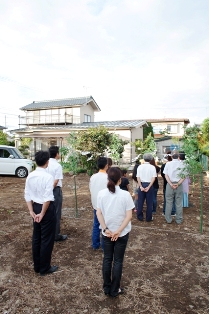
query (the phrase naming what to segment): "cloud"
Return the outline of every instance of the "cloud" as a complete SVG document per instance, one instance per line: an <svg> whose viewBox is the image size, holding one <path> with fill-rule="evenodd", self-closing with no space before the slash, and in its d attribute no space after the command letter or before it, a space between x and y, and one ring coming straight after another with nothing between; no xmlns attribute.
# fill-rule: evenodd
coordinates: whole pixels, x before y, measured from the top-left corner
<svg viewBox="0 0 209 314"><path fill-rule="evenodd" d="M183 115L189 118L193 116L201 121L208 112L204 110L198 110L198 106L205 108L208 104L209 43L208 25L209 19L208 15L209 3L204 0L158 0L108 0L104 1L70 0L51 1L31 0L10 1L2 0L0 4L0 47L1 51L0 68L0 85L7 93L3 92L2 101L7 108L19 108L35 100L84 96L88 93L93 95L102 111L97 117L101 120L110 118L109 112L111 109L111 119L124 119L128 117L139 118L151 115L162 117L161 114L169 116ZM9 80L1 80L1 77ZM175 109L181 107L180 111Z"/></svg>

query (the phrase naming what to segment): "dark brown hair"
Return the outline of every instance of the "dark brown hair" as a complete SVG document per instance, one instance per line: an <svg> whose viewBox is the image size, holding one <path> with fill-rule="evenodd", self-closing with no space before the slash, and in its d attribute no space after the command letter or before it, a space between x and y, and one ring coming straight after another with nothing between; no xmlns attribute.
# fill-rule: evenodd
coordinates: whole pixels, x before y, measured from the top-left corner
<svg viewBox="0 0 209 314"><path fill-rule="evenodd" d="M168 161L172 161L171 152L172 151L168 151L167 154L167 159ZM169 155L170 155L170 156L169 157Z"/></svg>
<svg viewBox="0 0 209 314"><path fill-rule="evenodd" d="M156 169L156 165L154 157L153 159L149 161L150 164L154 166L155 166Z"/></svg>
<svg viewBox="0 0 209 314"><path fill-rule="evenodd" d="M109 156L107 159L108 168L109 167L113 166L112 165L112 160Z"/></svg>
<svg viewBox="0 0 209 314"><path fill-rule="evenodd" d="M115 193L115 187L117 183L121 177L122 176L121 169L118 167L110 167L108 171L108 182L107 187L110 192Z"/></svg>

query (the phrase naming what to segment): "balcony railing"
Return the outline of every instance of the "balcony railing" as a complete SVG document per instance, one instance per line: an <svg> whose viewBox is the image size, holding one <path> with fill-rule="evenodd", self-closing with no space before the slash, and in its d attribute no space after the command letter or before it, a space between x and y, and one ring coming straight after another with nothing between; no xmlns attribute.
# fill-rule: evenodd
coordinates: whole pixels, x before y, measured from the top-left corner
<svg viewBox="0 0 209 314"><path fill-rule="evenodd" d="M19 119L19 124L22 125L32 126L33 125L57 125L72 124L76 124L80 123L80 117L78 116L68 115L55 114L51 115L47 115L43 116L39 115L34 115L20 116Z"/></svg>

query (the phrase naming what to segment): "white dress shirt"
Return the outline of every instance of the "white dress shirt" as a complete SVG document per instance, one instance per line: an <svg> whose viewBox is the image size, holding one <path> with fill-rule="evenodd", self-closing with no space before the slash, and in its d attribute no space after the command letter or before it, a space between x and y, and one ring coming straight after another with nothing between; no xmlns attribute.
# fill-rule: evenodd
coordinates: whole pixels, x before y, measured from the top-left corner
<svg viewBox="0 0 209 314"><path fill-rule="evenodd" d="M173 159L172 161L166 163L163 173L167 175L168 175L169 178L171 182L177 182L181 179L180 174L182 168L184 168L184 163L177 159Z"/></svg>
<svg viewBox="0 0 209 314"><path fill-rule="evenodd" d="M139 177L141 182L148 182L148 183L152 181L153 177L157 177L156 168L148 162L144 162L146 163L139 165L137 169L137 173L136 177L138 178Z"/></svg>
<svg viewBox="0 0 209 314"><path fill-rule="evenodd" d="M25 189L25 198L26 202L28 202L32 201L41 204L48 201L54 201L53 190L53 176L48 173L47 173L45 169L40 167L37 167L35 171L31 172L28 176L26 180Z"/></svg>
<svg viewBox="0 0 209 314"><path fill-rule="evenodd" d="M92 206L96 211L97 205L97 198L98 192L107 187L108 180L106 171L105 170L101 170L97 173L92 175L90 179L89 186L90 192L91 194L91 198Z"/></svg>
<svg viewBox="0 0 209 314"><path fill-rule="evenodd" d="M46 171L52 175L54 179L54 181L57 180L59 180L57 184L57 186L62 187L62 183L63 175L62 167L55 158L50 158L49 161L48 168L47 166Z"/></svg>
<svg viewBox="0 0 209 314"><path fill-rule="evenodd" d="M97 209L100 209L101 211L106 225L111 232L114 232L120 227L126 216L126 211L131 210L136 207L135 206L133 200L129 192L127 191L122 190L119 186L115 186L116 190L115 193L111 193L107 188L103 190L102 190L98 193L97 202ZM129 232L131 231L131 222L128 223L128 224L123 230L120 235L120 237L121 237L125 235ZM105 233L102 234L105 235Z"/></svg>

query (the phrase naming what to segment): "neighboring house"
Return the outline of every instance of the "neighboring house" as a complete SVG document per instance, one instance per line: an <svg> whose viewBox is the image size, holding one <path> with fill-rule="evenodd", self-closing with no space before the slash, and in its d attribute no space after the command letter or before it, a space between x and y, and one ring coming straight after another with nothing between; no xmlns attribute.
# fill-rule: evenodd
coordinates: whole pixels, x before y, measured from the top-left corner
<svg viewBox="0 0 209 314"><path fill-rule="evenodd" d="M168 135L176 137L176 136L181 137L184 133L184 127L188 125L190 123L189 119L185 118L165 118L161 119L145 119L146 121L151 123L153 128L154 137L157 138L162 137L162 132L164 132Z"/></svg>
<svg viewBox="0 0 209 314"><path fill-rule="evenodd" d="M130 143L125 146L125 150L122 162L129 163L135 156L135 147L131 143L135 141L135 139L143 139L143 126L147 125L146 121L142 120L109 121L98 122L94 122L94 111L101 111L99 107L91 95L87 97L74 98L58 100L53 100L38 102L34 102L19 109L25 112L25 117L20 117L19 126L24 125L24 128L20 128L12 131L15 135L15 143L17 148L20 144L20 139L24 137L32 138L31 148L31 155L33 156L35 152L41 149L46 149L52 145L65 146L67 138L70 132L84 130L100 126L106 127L109 131L119 135L123 140L128 140Z"/></svg>
<svg viewBox="0 0 209 314"><path fill-rule="evenodd" d="M190 123L189 119L185 118L164 118L162 119L146 119L146 121L151 123L152 124L154 136L157 148L157 153L158 157L162 158L164 154L171 150L175 149L179 150L180 146L181 139L184 133L184 128Z"/></svg>
<svg viewBox="0 0 209 314"><path fill-rule="evenodd" d="M2 130L6 129L6 127L0 126L0 130Z"/></svg>

